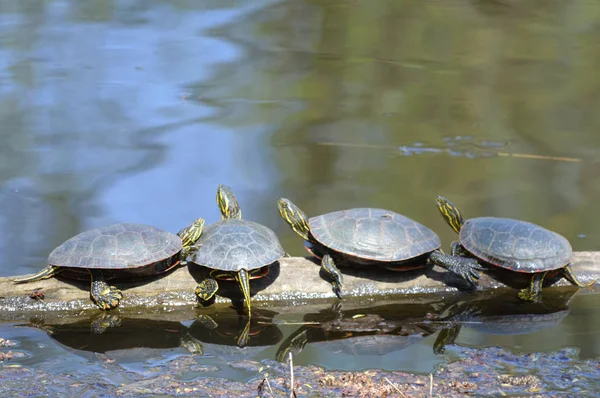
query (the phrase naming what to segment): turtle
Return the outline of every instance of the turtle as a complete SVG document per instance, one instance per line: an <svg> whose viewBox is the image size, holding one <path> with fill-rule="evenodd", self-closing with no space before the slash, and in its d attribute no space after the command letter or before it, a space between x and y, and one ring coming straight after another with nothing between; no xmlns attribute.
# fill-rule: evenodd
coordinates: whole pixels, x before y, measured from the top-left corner
<svg viewBox="0 0 600 398"><path fill-rule="evenodd" d="M421 258L454 272L472 285L478 279L480 266L475 260L445 254L440 250L441 242L437 234L425 226L407 217L389 210L374 208L355 208L328 213L308 219L304 212L287 198L280 198L277 203L280 215L298 235L304 239L306 249L313 255L321 259L321 268L331 280L334 293L341 299L343 278L336 264L345 265L356 264L366 266L377 266L396 271L409 270L422 267L422 265L410 265L411 261Z"/></svg>
<svg viewBox="0 0 600 398"><path fill-rule="evenodd" d="M201 236L191 248L190 263L206 267L211 270L208 277L199 282L195 290L195 294L201 302L208 302L215 294L219 288L217 280L236 280L239 284L244 297L249 317L251 315L250 292L250 279L260 278L269 274L271 265L283 257L285 253L275 233L267 227L252 221L243 220L240 206L235 196L230 188L220 184L217 191L217 202L222 215L222 220L208 226L204 230Z"/></svg>
<svg viewBox="0 0 600 398"><path fill-rule="evenodd" d="M133 223L120 223L103 226L83 232L67 240L52 251L48 258L48 265L36 274L15 280L14 283L27 283L49 278L59 274L67 278L87 280L91 280L90 296L93 302L103 311L118 307L123 295L116 287L108 285L106 281L112 279L128 279L144 276L153 276L167 271L178 265L187 255L190 245L195 242L204 227L204 220L200 218L179 232L184 238L148 225Z"/></svg>
<svg viewBox="0 0 600 398"><path fill-rule="evenodd" d="M459 240L452 243L452 255L475 258L490 266L503 268L507 270L531 275L529 287L519 291L518 297L525 301L540 301L544 278L549 274L561 273L572 284L579 287L586 287L592 285L595 281L585 284L581 283L576 277L569 265L572 257L572 249L568 240L561 235L535 224L529 222L507 218L489 217L481 217L464 220L461 213L456 206L443 196L437 196L437 206L443 217L453 230L459 234Z"/></svg>

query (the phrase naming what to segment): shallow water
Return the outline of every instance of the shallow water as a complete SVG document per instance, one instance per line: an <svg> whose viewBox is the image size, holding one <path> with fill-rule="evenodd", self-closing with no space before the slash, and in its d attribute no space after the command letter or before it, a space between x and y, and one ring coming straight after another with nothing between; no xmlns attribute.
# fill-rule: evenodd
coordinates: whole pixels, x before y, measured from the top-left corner
<svg viewBox="0 0 600 398"><path fill-rule="evenodd" d="M600 236L598 152L600 120L597 113L599 7L592 1L386 1L372 2L324 1L160 2L3 2L0 8L0 234L0 277L31 272L43 266L50 250L86 228L122 221L146 223L175 232L201 215L210 223L220 218L214 197L219 182L233 187L247 217L276 230L286 250L293 255L304 254L300 239L279 219L274 202L279 196L290 198L310 215L351 207L383 207L401 212L436 230L446 246L454 237L435 209L435 197L441 193L461 207L466 217L490 215L518 218L539 223L568 237L575 250L597 250ZM545 351L576 345L584 358L598 356L600 319L594 314L600 299L598 295L575 297L571 311L561 322L529 335L488 335L475 328L463 327L456 342L471 346L498 345L516 350ZM441 360L430 351L436 332L400 348L401 360L393 349L385 355L344 354L338 347L331 352L310 341L296 361L338 369L387 368L427 372ZM0 337L15 337L30 355L19 361L49 368L84 363L93 372L95 362L52 341L44 332L3 325ZM216 353L198 359L200 364L219 367L222 375L241 379L248 374L221 364ZM278 350L273 344L250 355L274 358ZM147 366L128 351L122 357L134 367ZM226 361L248 357L233 347ZM155 355L159 358L185 353L175 348ZM297 329L281 325L282 341ZM76 364L58 360L66 355Z"/></svg>
<svg viewBox="0 0 600 398"><path fill-rule="evenodd" d="M339 303L308 313L283 307L256 308L251 321L233 308L205 308L197 310L192 320L188 313L169 312L168 319L144 318L143 314L126 315L89 313L56 318L50 314L34 316L27 322L0 325L0 335L18 345L2 349L23 356L4 361L5 365L31 367L58 374L74 372L98 372L113 383L119 376L101 366L108 361L145 378L169 370L169 361L182 356L192 357L192 365L182 377L183 382L211 376L243 381L256 377L256 369L243 367L243 361L276 361L287 363L291 352L296 366L317 365L329 370L354 370L373 369L427 373L455 358L454 351L457 347L499 347L523 354L558 351L566 347L571 348L580 361L600 357L599 335L594 328L600 320L593 306L599 294L583 294L574 288L556 288L547 292L542 303L525 304L518 301L512 290L473 294L469 297L461 296L440 297L427 304L398 304L391 298L366 306Z"/></svg>

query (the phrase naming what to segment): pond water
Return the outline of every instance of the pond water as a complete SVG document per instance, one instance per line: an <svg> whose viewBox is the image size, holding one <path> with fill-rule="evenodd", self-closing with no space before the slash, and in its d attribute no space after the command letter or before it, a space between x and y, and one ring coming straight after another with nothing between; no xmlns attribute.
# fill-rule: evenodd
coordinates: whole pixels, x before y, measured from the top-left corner
<svg viewBox="0 0 600 398"><path fill-rule="evenodd" d="M310 216L349 207L382 207L403 213L436 230L448 246L454 236L435 209L435 197L441 193L461 207L466 217L489 215L511 217L539 223L568 237L575 250L597 250L600 242L599 104L600 83L597 38L600 33L600 7L592 1L514 1L510 0L392 1L128 1L81 2L57 1L3 2L0 8L0 229L0 276L29 273L44 267L48 252L68 238L88 228L123 221L146 223L175 232L200 215L211 223L221 218L214 197L219 183L233 187L246 217L275 229L287 251L293 255L304 254L301 242L278 216L276 198L289 197ZM514 350L547 351L575 345L586 359L600 355L599 295L577 296L560 322L543 321L544 328L523 334L491 334L465 324L455 342L471 346L500 345ZM296 354L298 363L322 365L334 369L386 368L427 372L442 359L431 350L440 328L415 331L415 338L380 342L392 346L386 354L344 352L344 347L320 346L329 334L309 326L303 335L309 342ZM43 331L3 325L0 337L18 339L31 356L21 361L51 368L68 356L76 363L86 360ZM298 331L298 325L276 325L281 335L255 351L254 356L275 358L281 343ZM205 342L206 365L241 357L239 347L223 353L218 343ZM193 319L157 327L194 330ZM140 367L135 352L124 351L123 360ZM219 374L234 378L247 377L243 371L230 369ZM307 314L293 322L322 322L319 316ZM150 328L142 323L129 326L141 335Z"/></svg>
<svg viewBox="0 0 600 398"><path fill-rule="evenodd" d="M240 366L240 361L276 361L287 363L291 352L295 365L317 365L332 370L352 370L377 369L429 373L437 366L453 359L456 345L467 347L501 347L517 353L553 352L565 347L574 348L580 361L600 357L597 330L592 329L600 320L594 305L599 300L598 294L581 294L576 288L562 288L548 289L543 303L524 304L516 299L513 291L481 292L466 298L461 295L441 296L427 303L413 303L391 298L364 305L351 299L331 306L307 307L306 313L277 305L255 309L251 320L233 308L200 308L193 313L173 311L160 315L101 313L95 312L57 317L49 314L33 317L27 321L0 325L0 332L3 338L18 342L10 351L22 356L9 359L8 364L37 368L55 373L100 372L104 379L113 380L119 374L101 368L106 360L114 362L128 371L148 377L168 370L168 362L180 356L193 356L194 365L182 377L186 380L212 376L240 380L256 377L256 372Z"/></svg>

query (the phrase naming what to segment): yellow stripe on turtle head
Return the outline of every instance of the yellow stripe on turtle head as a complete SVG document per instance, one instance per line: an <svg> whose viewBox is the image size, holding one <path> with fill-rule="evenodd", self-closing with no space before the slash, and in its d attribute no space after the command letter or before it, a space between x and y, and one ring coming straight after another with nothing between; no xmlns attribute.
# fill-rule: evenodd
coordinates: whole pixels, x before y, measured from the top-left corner
<svg viewBox="0 0 600 398"><path fill-rule="evenodd" d="M202 234L205 224L205 220L202 218L198 218L191 224L178 232L177 235L181 238L183 248L188 247L192 245L199 239Z"/></svg>
<svg viewBox="0 0 600 398"><path fill-rule="evenodd" d="M222 219L241 219L242 217L241 208L235 196L230 188L224 185L220 184L217 191L217 203L222 215Z"/></svg>
<svg viewBox="0 0 600 398"><path fill-rule="evenodd" d="M460 231L464 223L464 220L461 213L455 205L444 197L439 195L436 200L438 209L446 221L456 233L460 233Z"/></svg>
<svg viewBox="0 0 600 398"><path fill-rule="evenodd" d="M309 236L310 228L308 222L308 218L302 210L294 204L288 199L283 198L278 199L278 208L280 216L287 222L294 231L304 239L307 240L309 239L308 234Z"/></svg>

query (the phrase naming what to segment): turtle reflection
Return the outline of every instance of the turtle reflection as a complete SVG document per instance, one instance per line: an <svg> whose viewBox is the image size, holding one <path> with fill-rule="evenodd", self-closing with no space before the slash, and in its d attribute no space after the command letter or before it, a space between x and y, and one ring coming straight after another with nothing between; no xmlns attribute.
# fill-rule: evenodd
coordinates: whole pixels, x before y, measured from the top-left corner
<svg viewBox="0 0 600 398"><path fill-rule="evenodd" d="M137 348L164 349L171 349L183 346L191 353L201 355L203 354L203 348L201 343L190 336L188 328L179 322L164 320L142 319L122 317L113 313L104 313L99 316L90 317L67 323L60 322L48 323L43 321L33 320L24 326L36 327L47 332L52 339L64 346L77 350L99 353L105 353L110 351L125 350Z"/></svg>
<svg viewBox="0 0 600 398"><path fill-rule="evenodd" d="M248 317L238 310L231 308L199 313L194 322L190 327L190 334L202 342L212 344L226 346L249 347L270 346L276 344L282 339L283 335L279 328L273 322L273 318L277 313L263 309L259 309L253 310L252 317Z"/></svg>
<svg viewBox="0 0 600 398"><path fill-rule="evenodd" d="M407 308L407 312L398 312L396 306L381 306L368 309L364 308L343 312L339 306L331 310L318 313L308 314L304 317L305 324L289 336L280 346L276 354L276 359L282 362L286 361L290 353L295 356L301 352L307 344L317 345L321 348L331 352L355 355L383 355L394 351L398 351L419 342L436 331L433 325L426 325L423 321L428 306L406 306L416 310L419 315Z"/></svg>
<svg viewBox="0 0 600 398"><path fill-rule="evenodd" d="M563 321L570 311L570 304L573 298L579 291L571 288L563 289L558 288L545 294L542 302L524 303L516 298L510 293L494 296L481 300L471 300L450 305L446 311L448 315L431 320L431 325L435 324L442 328L433 346L434 353L439 354L444 353L446 346L454 343L462 328L466 327L482 333L496 335L513 335L534 333L544 329L555 327Z"/></svg>

